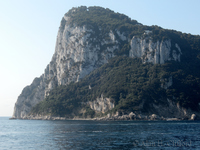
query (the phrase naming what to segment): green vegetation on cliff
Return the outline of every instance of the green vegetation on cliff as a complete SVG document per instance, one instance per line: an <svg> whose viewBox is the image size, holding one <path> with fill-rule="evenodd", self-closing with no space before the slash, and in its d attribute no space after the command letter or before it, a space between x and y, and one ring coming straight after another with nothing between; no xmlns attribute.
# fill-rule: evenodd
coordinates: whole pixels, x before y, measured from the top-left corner
<svg viewBox="0 0 200 150"><path fill-rule="evenodd" d="M144 113L152 112L152 104L161 105L167 105L167 98L174 99L174 102L178 103L183 107L198 111L198 103L200 103L200 95L199 91L200 87L200 81L198 76L194 73L188 70L180 63L173 62L162 65L142 64L141 60L136 58L135 59L126 57L115 57L106 64L91 73L78 83L72 83L67 86L61 86L51 91L49 96L43 101L36 105L32 110L32 114L47 114L55 116L75 117L73 116L85 117L87 116L94 117L96 113L85 104L89 101L93 101L102 94L106 97L113 99L116 107L111 112L118 111L125 113L133 111L141 111ZM170 76L174 84L167 89L162 88L161 85L169 81ZM82 108L86 108L85 114L78 111ZM139 105L143 103L145 103L141 109ZM88 89L90 85L91 89Z"/></svg>

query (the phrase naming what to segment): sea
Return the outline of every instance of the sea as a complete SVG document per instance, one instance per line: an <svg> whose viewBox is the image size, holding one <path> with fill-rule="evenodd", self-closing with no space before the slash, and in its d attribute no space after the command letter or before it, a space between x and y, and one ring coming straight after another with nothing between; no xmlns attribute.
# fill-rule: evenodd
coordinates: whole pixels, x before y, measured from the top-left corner
<svg viewBox="0 0 200 150"><path fill-rule="evenodd" d="M0 150L136 150L134 149L143 150L158 150L166 149L169 150L181 150L196 149L200 150L200 121L96 121L74 120L61 121L41 120L9 120L9 117L0 117Z"/></svg>

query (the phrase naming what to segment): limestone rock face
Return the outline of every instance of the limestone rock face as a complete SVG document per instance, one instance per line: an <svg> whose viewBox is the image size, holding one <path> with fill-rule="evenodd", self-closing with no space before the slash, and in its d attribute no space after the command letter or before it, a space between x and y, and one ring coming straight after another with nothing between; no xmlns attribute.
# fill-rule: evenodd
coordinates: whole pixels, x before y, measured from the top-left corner
<svg viewBox="0 0 200 150"><path fill-rule="evenodd" d="M18 99L15 105L14 111L13 118L24 118L30 111L32 107L36 105L36 104L40 102L42 96L43 97L44 97L45 85L44 79L43 75L39 78L35 78L31 85L24 88L22 92L18 98Z"/></svg>
<svg viewBox="0 0 200 150"><path fill-rule="evenodd" d="M153 42L154 41L150 38L139 38L134 36L131 40L131 49L129 53L129 56L132 57L138 57L142 59L143 63L150 62L151 62L154 64L163 64L167 61L175 60L176 61L180 61L181 51L180 46L179 48L178 44L173 45L173 50L171 40L168 40Z"/></svg>
<svg viewBox="0 0 200 150"><path fill-rule="evenodd" d="M47 66L43 74L38 78L34 79L31 85L24 88L22 92L18 98L14 109L13 118L26 118L32 108L38 103L44 99L48 95L50 91L60 85L67 85L72 82L78 82L82 78L89 74L92 71L104 64L107 63L110 58L115 57L115 52L120 50L120 42L129 43L131 48L129 52L129 57L137 57L141 58L144 63L151 62L155 64L159 63L162 64L166 62L171 60L180 61L181 51L180 47L176 44L172 46L171 41L169 40L153 42L153 40L145 38L134 37L130 39L125 35L128 35L117 30L111 31L106 34L101 31L101 27L98 27L98 30L91 25L87 25L79 26L70 23L70 17L64 16L61 22L56 41L55 52L50 63ZM100 106L106 105L110 101L104 98L102 102L100 98L95 104L91 104L91 108L105 112L108 108L103 108L97 107L97 103ZM110 102L110 107L114 107Z"/></svg>
<svg viewBox="0 0 200 150"><path fill-rule="evenodd" d="M98 112L100 112L104 113L109 110L113 109L115 105L114 104L110 98L104 98L102 95L101 97L96 99L95 101L89 102L90 108Z"/></svg>
<svg viewBox="0 0 200 150"><path fill-rule="evenodd" d="M195 120L196 118L196 114L192 114L190 120Z"/></svg>

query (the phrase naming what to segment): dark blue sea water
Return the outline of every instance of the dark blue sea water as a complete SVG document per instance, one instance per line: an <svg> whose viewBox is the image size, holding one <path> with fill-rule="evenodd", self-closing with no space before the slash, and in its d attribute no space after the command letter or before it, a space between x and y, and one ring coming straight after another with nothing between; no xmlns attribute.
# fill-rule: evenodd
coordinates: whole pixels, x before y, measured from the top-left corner
<svg viewBox="0 0 200 150"><path fill-rule="evenodd" d="M36 120L10 120L6 117L0 117L0 150L7 150L51 150L70 149L79 150L94 150L98 149L103 150L109 149L113 150L130 149L153 149L151 150L160 149L176 150L189 149L200 149L200 121L74 121L58 121Z"/></svg>

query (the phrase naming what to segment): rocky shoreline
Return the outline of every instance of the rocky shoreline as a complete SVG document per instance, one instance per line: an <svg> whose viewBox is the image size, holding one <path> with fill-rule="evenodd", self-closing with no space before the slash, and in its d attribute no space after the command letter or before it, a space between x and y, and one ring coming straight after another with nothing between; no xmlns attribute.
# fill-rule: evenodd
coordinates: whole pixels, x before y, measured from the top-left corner
<svg viewBox="0 0 200 150"><path fill-rule="evenodd" d="M23 118L15 118L13 117L9 119L11 120L15 119L30 120L85 120L102 121L116 121L131 120L129 121L134 120L139 121L137 120L144 121L173 121L190 120L199 120L199 117L195 114L193 114L189 117L178 118L174 117L175 118L165 117L161 117L155 114L149 115L136 114L131 112L131 113L127 115L123 115L119 116L120 115L115 115L111 116L109 113L108 115L103 117L89 118L81 118L77 117L71 118L62 117L48 116L27 116Z"/></svg>

